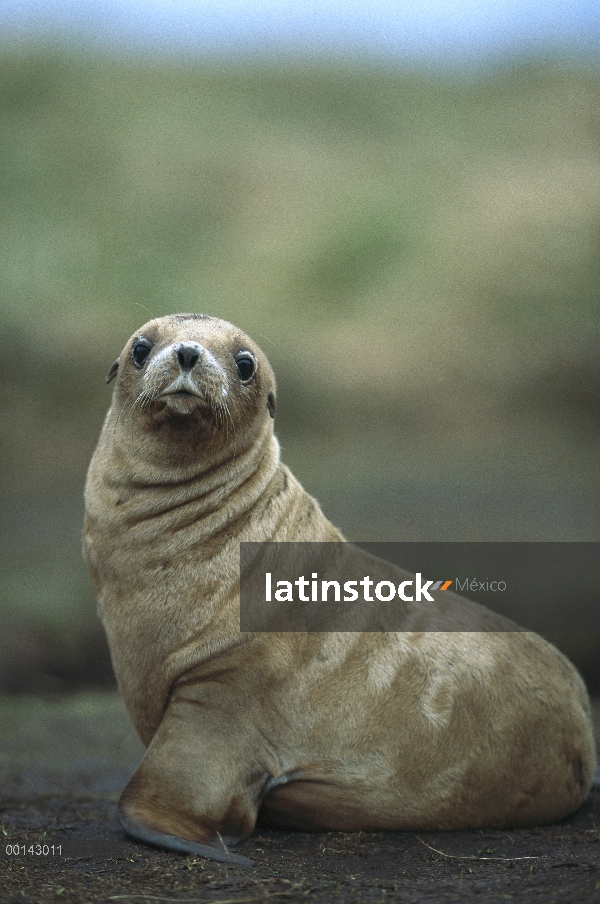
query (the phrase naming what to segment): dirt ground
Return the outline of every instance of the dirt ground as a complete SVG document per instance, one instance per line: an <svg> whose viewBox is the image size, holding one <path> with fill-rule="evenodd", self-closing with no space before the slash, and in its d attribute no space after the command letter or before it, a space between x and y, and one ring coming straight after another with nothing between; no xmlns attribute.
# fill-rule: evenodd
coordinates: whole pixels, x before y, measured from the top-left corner
<svg viewBox="0 0 600 904"><path fill-rule="evenodd" d="M0 778L2 793L0 852L0 902L55 902L205 902L209 904L245 904L251 902L328 902L347 901L428 902L531 901L581 904L600 901L600 787L596 787L578 813L559 824L527 830L367 834L305 833L259 830L236 849L254 860L253 868L229 866L191 856L170 854L128 840L116 821L116 802L120 792L143 752L115 692L88 692L67 697L47 698L9 697L0 700Z"/></svg>

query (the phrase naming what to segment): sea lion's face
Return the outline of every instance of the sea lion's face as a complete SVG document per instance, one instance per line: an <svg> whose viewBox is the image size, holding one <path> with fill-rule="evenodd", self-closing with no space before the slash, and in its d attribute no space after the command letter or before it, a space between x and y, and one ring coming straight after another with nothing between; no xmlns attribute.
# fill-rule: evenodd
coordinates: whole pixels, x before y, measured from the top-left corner
<svg viewBox="0 0 600 904"><path fill-rule="evenodd" d="M251 441L267 418L275 416L275 382L272 370L265 356L250 338L227 321L191 314L170 316L152 320L136 331L109 372L107 382L117 376L115 401L119 416L136 435L150 435L171 446L171 453L188 458L191 452L229 449L236 453Z"/></svg>

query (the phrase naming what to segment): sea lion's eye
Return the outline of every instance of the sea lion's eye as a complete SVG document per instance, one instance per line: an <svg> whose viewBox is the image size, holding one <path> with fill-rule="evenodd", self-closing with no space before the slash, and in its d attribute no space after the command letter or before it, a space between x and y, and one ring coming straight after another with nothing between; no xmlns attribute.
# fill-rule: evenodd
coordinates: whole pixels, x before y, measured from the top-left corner
<svg viewBox="0 0 600 904"><path fill-rule="evenodd" d="M152 347L151 343L146 340L137 340L132 347L132 356L134 364L137 368L142 368L150 352Z"/></svg>
<svg viewBox="0 0 600 904"><path fill-rule="evenodd" d="M243 354L236 358L236 366L241 382L249 382L254 375L255 369L255 363L253 358L246 354Z"/></svg>

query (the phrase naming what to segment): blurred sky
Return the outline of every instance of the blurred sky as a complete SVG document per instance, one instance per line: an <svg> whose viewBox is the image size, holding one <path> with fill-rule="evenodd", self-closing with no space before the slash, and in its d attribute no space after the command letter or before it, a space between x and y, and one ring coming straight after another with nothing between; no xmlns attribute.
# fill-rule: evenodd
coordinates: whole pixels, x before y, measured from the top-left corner
<svg viewBox="0 0 600 904"><path fill-rule="evenodd" d="M0 0L0 33L6 37L33 35L149 46L157 50L178 48L218 51L332 50L402 57L406 59L474 60L511 53L543 52L548 48L569 51L576 49L596 51L600 43L600 0L438 0L247 0L66 0Z"/></svg>

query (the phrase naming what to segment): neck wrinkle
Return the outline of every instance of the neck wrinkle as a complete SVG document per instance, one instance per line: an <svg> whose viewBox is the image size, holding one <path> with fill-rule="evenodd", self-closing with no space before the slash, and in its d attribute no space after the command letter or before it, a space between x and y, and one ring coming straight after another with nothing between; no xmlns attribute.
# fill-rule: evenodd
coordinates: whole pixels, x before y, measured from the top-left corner
<svg viewBox="0 0 600 904"><path fill-rule="evenodd" d="M163 470L162 475L154 467L151 475L144 475L143 471L127 473L123 467L108 470L108 483L111 489L124 499L122 514L128 524L147 522L162 515L173 521L196 519L217 512L227 498L232 497L246 484L249 490L242 494L248 502L257 498L272 478L279 465L279 445L270 424L266 423L250 447L240 454L228 458L209 470L204 470L201 465L192 473L188 470L178 480ZM117 447L115 454L122 459L122 454Z"/></svg>

